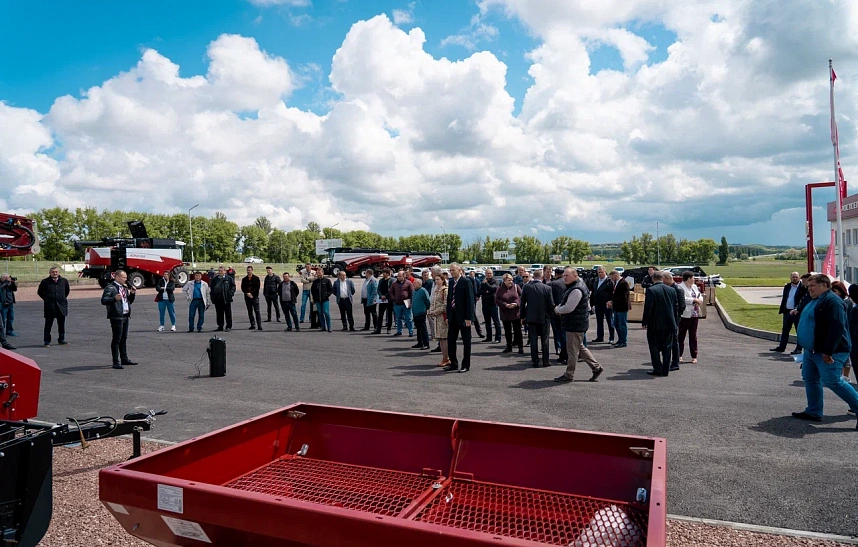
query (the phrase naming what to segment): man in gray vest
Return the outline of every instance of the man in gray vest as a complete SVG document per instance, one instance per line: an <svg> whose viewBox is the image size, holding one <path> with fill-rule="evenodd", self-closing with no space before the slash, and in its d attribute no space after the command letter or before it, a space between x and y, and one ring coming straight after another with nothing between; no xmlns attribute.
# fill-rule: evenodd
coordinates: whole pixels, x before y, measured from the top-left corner
<svg viewBox="0 0 858 547"><path fill-rule="evenodd" d="M595 382L604 371L603 367L598 363L593 355L584 345L584 336L589 326L589 291L574 268L568 267L564 270L563 279L567 286L567 290L561 303L555 307L555 313L560 314L562 329L568 333L567 339L568 357L567 369L564 374L554 379L557 383L568 383L573 381L574 374L579 355L591 368L592 376L588 381Z"/></svg>

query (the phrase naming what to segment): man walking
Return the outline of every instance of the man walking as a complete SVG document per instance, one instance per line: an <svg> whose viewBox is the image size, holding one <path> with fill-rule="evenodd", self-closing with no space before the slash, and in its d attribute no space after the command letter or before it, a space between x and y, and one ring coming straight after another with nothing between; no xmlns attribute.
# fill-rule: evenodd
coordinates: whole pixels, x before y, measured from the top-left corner
<svg viewBox="0 0 858 547"><path fill-rule="evenodd" d="M106 307L108 320L110 321L112 333L111 346L113 369L122 369L126 366L139 364L130 360L127 353L127 339L130 317L130 308L135 299L136 291L133 287L126 285L127 275L124 270L117 270L114 275L114 280L105 287L100 302Z"/></svg>
<svg viewBox="0 0 858 547"><path fill-rule="evenodd" d="M188 333L194 332L194 316L198 315L196 329L201 333L204 322L205 312L211 304L211 293L209 285L202 279L202 272L196 271L193 275L194 278L192 282L185 284L182 291L186 299L189 303L189 324Z"/></svg>
<svg viewBox="0 0 858 547"><path fill-rule="evenodd" d="M667 377L670 369L672 356L673 338L677 328L675 316L677 292L671 287L667 287L663 282L663 274L660 270L652 273L653 285L646 289L644 309L642 319L642 328L647 329L647 338L653 370L646 373L658 377Z"/></svg>
<svg viewBox="0 0 858 547"><path fill-rule="evenodd" d="M296 331L300 331L299 320L296 305L297 304L300 290L297 284L291 280L291 276L288 272L284 272L281 283L279 287L279 298L284 317L287 325L286 331L293 331L293 323Z"/></svg>
<svg viewBox="0 0 858 547"><path fill-rule="evenodd" d="M799 317L797 310L801 301L807 293L807 289L802 281L801 277L798 272L792 272L790 278L790 282L784 285L779 310L779 314L783 315L782 330L777 347L770 349L774 352L785 352L789 339L790 332L794 326L797 334L798 332ZM797 354L801 353L801 346L797 345L796 349L791 354Z"/></svg>
<svg viewBox="0 0 858 547"><path fill-rule="evenodd" d="M260 285L261 285L259 277L254 275L252 266L248 266L246 270L247 274L241 281L241 287L250 323L249 330L257 329L262 330L259 299Z"/></svg>
<svg viewBox="0 0 858 547"><path fill-rule="evenodd" d="M485 274L485 278L479 286L479 294L482 304L482 310L486 332L486 336L484 342L491 342L500 343L501 331L499 309L495 301L495 297L499 284L491 269L486 269ZM493 326L494 326L495 335L493 340L492 334Z"/></svg>
<svg viewBox="0 0 858 547"><path fill-rule="evenodd" d="M823 414L823 386L827 387L845 402L852 413L858 412L858 393L851 385L841 377L841 371L850 354L852 342L850 337L846 311L840 298L831 292L831 281L825 274L816 274L809 278L807 289L811 300L803 309L798 325L798 338L803 350L803 358L801 371L806 390L807 406L804 411L791 413L795 418L817 422L821 421Z"/></svg>
<svg viewBox="0 0 858 547"><path fill-rule="evenodd" d="M442 370L447 371L468 372L470 368L471 346L471 319L474 315L475 307L475 302L472 283L464 277L461 267L456 263L452 263L449 268L453 279L449 283L447 303L448 333L448 345L450 364ZM457 357L456 342L460 334L462 338L463 348L463 358L460 365Z"/></svg>
<svg viewBox="0 0 858 547"><path fill-rule="evenodd" d="M0 318L5 326L5 332L6 336L18 336L14 331L14 306L16 301L15 294L18 288L16 281L18 281L6 272L0 275Z"/></svg>
<svg viewBox="0 0 858 547"><path fill-rule="evenodd" d="M675 281L672 272L665 270L663 272L663 283L667 286L673 289L676 293L676 306L674 312L674 319L677 327L673 334L673 339L671 349L671 364L670 371L679 371L679 354L678 331L681 317L686 307L684 290Z"/></svg>
<svg viewBox="0 0 858 547"><path fill-rule="evenodd" d="M411 302L413 295L413 285L407 280L403 271L399 271L396 277L396 281L392 283L388 292L390 301L393 303L393 312L395 317L396 331L392 336L402 336L402 324L404 320L409 333L409 337L413 336L413 324L411 306Z"/></svg>
<svg viewBox="0 0 858 547"><path fill-rule="evenodd" d="M378 323L378 318L376 310L377 306L376 302L378 293L378 281L374 275L374 270L368 267L365 273L365 281L361 290L361 298L365 319L365 324L361 331L376 330Z"/></svg>
<svg viewBox="0 0 858 547"><path fill-rule="evenodd" d="M610 277L613 288L611 299L606 305L612 310L614 323L617 335L617 343L612 347L617 348L627 347L628 329L628 313L630 309L630 297L631 291L628 283L622 279L619 271L614 270L610 273Z"/></svg>
<svg viewBox="0 0 858 547"><path fill-rule="evenodd" d="M271 309L273 304L276 314L276 321L281 322L280 318L279 295L279 289L281 282L281 278L273 272L273 268L269 265L266 269L266 276L263 282L263 295L266 301L267 307L267 318L266 322L271 322Z"/></svg>
<svg viewBox="0 0 858 547"><path fill-rule="evenodd" d="M229 332L232 328L232 313L231 306L236 288L235 281L233 277L227 274L226 270L223 266L219 266L217 275L211 281L211 299L215 306L216 310L217 331L224 331Z"/></svg>
<svg viewBox="0 0 858 547"><path fill-rule="evenodd" d="M550 319L549 315L554 307L554 303L551 288L542 282L543 270L535 270L532 274L534 279L523 287L521 298L521 313L528 324L530 335L531 357L533 367L538 368L540 365L537 344L541 343L542 355L542 367L548 367L550 355L548 343L550 324Z"/></svg>
<svg viewBox="0 0 858 547"><path fill-rule="evenodd" d="M63 345L67 344L65 337L65 320L68 313L68 302L67 298L70 292L70 287L67 280L60 276L58 267L54 266L49 269L49 277L42 280L37 290L37 294L44 301L44 316L45 320L43 338L44 346L49 346L51 341L51 333L54 321L56 319L58 332L58 344Z"/></svg>
<svg viewBox="0 0 858 547"><path fill-rule="evenodd" d="M353 308L352 296L355 294L354 282L347 278L345 270L338 273L338 278L334 283L333 289L340 312L343 331L355 331L354 327Z"/></svg>
<svg viewBox="0 0 858 547"><path fill-rule="evenodd" d="M607 275L604 267L599 266L597 270L597 278L593 281L592 294L592 300L595 311L597 327L596 339L592 342L599 343L604 341L604 322L607 322L609 333L609 343L614 344L615 330L612 319L612 309L606 305L611 301L613 285Z"/></svg>
<svg viewBox="0 0 858 547"><path fill-rule="evenodd" d="M305 314L308 301L310 300L312 284L314 280L314 275L310 263L306 263L303 269L300 273L300 281L302 285L301 307L300 320L302 324L305 320Z"/></svg>
<svg viewBox="0 0 858 547"><path fill-rule="evenodd" d="M553 380L559 383L569 383L573 381L576 367L579 357L590 367L593 376L587 381L596 382L604 370L589 350L584 344L584 337L589 326L589 290L575 268L568 267L564 270L563 279L568 289L565 293L563 299L553 310L560 316L563 330L567 332L568 356L566 372Z"/></svg>

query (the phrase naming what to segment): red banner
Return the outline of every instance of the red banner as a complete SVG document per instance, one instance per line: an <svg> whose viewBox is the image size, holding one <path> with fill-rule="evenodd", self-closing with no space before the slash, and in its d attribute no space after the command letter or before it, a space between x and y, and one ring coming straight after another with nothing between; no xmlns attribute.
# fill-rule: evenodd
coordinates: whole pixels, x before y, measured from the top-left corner
<svg viewBox="0 0 858 547"><path fill-rule="evenodd" d="M822 273L827 274L831 279L836 279L835 254L835 234L836 234L835 230L831 230L831 238L829 246L823 262Z"/></svg>

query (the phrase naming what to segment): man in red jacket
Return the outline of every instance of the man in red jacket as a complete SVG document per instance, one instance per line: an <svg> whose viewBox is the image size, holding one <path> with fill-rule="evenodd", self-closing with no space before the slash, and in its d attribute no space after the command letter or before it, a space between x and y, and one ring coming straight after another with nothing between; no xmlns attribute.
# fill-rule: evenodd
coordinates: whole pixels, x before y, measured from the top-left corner
<svg viewBox="0 0 858 547"><path fill-rule="evenodd" d="M411 308L411 301L413 294L413 284L407 279L404 271L398 271L396 280L391 286L389 290L390 299L393 303L393 309L395 318L396 330L393 336L402 336L402 323L404 318L404 320L409 332L409 337L413 337L413 325Z"/></svg>

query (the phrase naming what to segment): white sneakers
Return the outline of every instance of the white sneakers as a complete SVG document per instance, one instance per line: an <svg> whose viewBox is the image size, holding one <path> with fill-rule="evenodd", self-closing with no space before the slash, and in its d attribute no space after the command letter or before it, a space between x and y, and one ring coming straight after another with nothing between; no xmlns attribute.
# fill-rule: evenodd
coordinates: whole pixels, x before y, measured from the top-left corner
<svg viewBox="0 0 858 547"><path fill-rule="evenodd" d="M158 332L164 332L164 327L159 325ZM177 331L176 330L176 327L177 326L173 325L170 330L173 332Z"/></svg>
<svg viewBox="0 0 858 547"><path fill-rule="evenodd" d="M163 326L159 326L158 331L158 332L162 332L164 331L164 327Z"/></svg>

